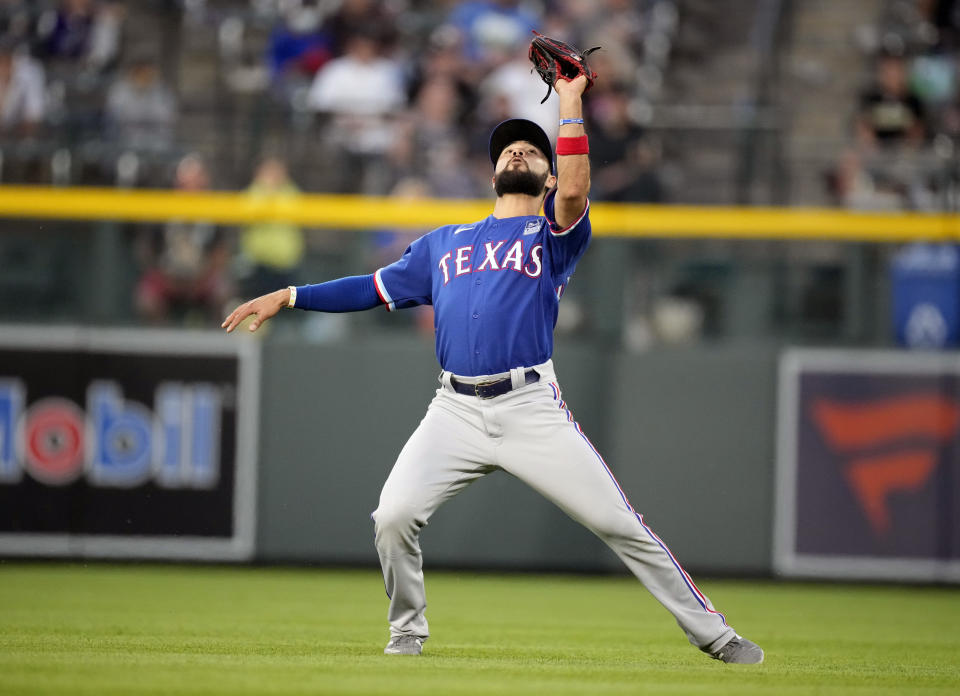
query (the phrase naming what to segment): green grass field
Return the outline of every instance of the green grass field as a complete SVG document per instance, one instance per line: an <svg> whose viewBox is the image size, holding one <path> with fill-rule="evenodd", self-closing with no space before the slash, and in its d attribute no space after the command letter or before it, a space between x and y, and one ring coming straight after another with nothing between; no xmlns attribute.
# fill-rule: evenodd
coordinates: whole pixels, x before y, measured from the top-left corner
<svg viewBox="0 0 960 696"><path fill-rule="evenodd" d="M373 694L426 696L436 694L960 694L960 590L944 589L719 581L699 583L738 630L766 648L766 662L759 666L726 665L709 659L688 644L670 616L634 581L625 577L513 576L428 572L427 584L432 635L421 658L384 656L386 599L378 572L216 567L21 564L0 562L0 694Z"/></svg>

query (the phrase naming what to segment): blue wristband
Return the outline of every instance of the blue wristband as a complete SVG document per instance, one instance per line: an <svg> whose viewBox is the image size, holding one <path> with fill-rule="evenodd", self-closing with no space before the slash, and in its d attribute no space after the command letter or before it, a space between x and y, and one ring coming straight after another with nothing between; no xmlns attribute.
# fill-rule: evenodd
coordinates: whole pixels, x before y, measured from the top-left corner
<svg viewBox="0 0 960 696"><path fill-rule="evenodd" d="M584 120L581 118L574 118L570 119L560 119L559 124L561 126L569 124L584 124Z"/></svg>

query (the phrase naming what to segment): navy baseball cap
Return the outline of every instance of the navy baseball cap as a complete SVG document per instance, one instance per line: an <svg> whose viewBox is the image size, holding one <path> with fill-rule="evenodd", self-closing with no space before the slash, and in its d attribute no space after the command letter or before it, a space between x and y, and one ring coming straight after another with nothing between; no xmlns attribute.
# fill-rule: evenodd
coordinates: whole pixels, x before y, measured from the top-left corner
<svg viewBox="0 0 960 696"><path fill-rule="evenodd" d="M550 141L543 129L534 122L524 119L509 119L500 123L493 131L490 138L489 151L491 162L495 165L503 151L507 146L516 141L525 141L529 142L538 148L549 161L552 173L554 166L554 156Z"/></svg>

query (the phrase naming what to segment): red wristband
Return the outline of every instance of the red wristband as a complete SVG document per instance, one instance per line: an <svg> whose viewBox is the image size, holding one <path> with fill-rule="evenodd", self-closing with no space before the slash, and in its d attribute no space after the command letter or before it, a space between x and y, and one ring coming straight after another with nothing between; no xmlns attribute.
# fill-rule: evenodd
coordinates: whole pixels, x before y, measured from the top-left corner
<svg viewBox="0 0 960 696"><path fill-rule="evenodd" d="M587 135L583 135L578 137L558 137L556 145L556 155L572 155L589 154L589 147Z"/></svg>

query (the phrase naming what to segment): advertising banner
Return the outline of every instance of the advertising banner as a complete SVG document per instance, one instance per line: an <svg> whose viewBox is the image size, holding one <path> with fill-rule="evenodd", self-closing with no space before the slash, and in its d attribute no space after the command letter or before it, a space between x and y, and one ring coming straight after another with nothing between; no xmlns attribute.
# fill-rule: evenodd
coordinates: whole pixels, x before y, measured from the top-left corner
<svg viewBox="0 0 960 696"><path fill-rule="evenodd" d="M790 576L960 582L960 357L957 353L833 350L794 350L784 353L780 368L774 562L778 573Z"/></svg>
<svg viewBox="0 0 960 696"><path fill-rule="evenodd" d="M27 327L0 325L0 555L223 559L248 559L253 553L257 427L258 350L252 341L198 332Z"/></svg>

